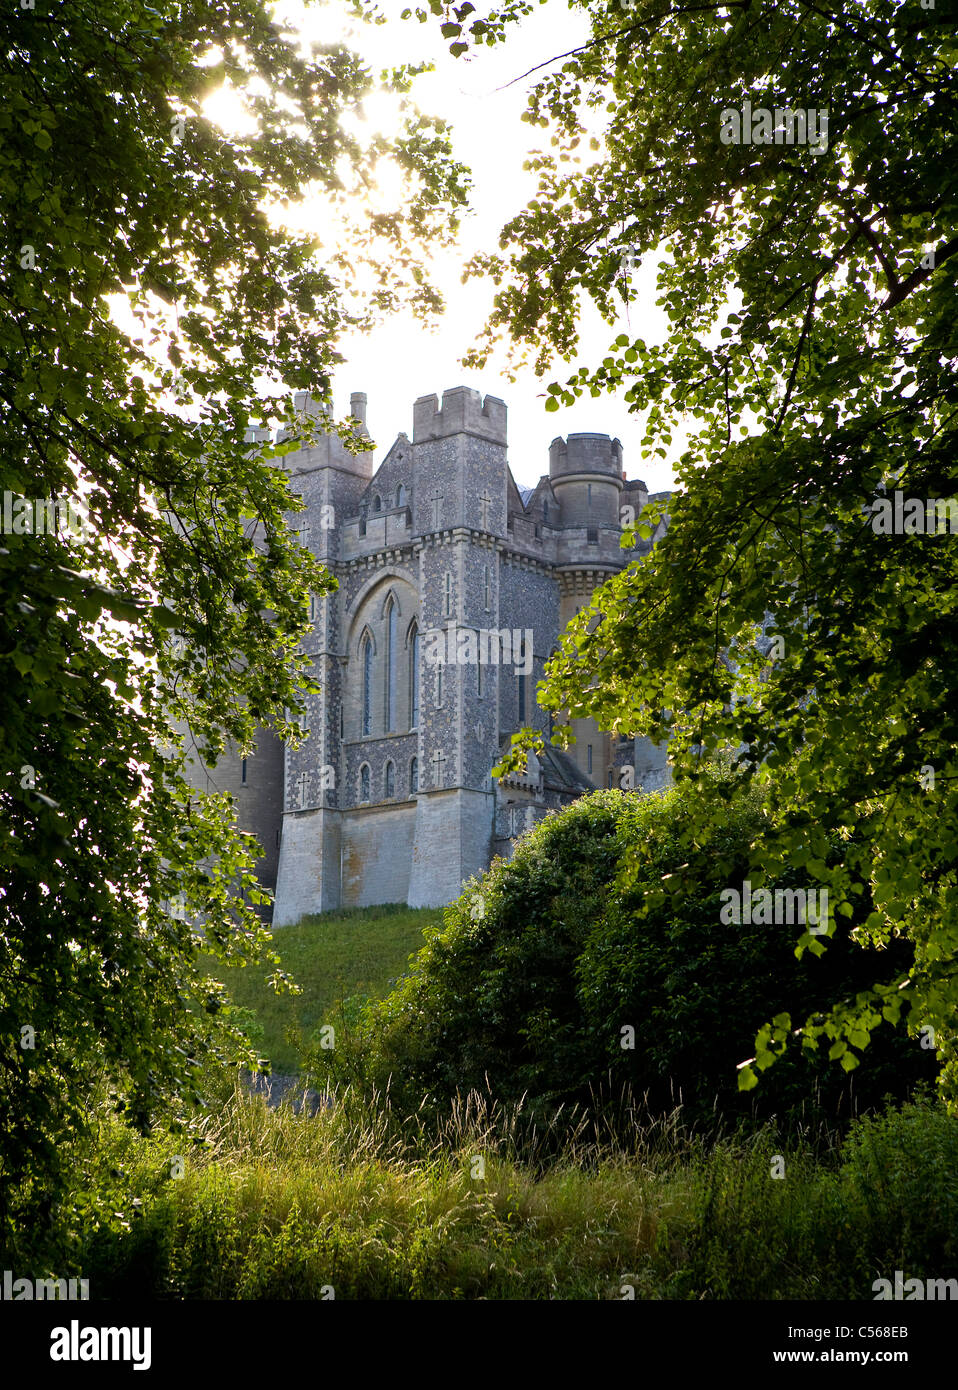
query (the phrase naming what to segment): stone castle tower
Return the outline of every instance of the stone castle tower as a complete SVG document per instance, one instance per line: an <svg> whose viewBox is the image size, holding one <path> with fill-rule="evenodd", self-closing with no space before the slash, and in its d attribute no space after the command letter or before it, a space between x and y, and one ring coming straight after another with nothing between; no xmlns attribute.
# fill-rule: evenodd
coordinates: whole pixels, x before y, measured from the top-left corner
<svg viewBox="0 0 958 1390"><path fill-rule="evenodd" d="M259 876L275 893L274 926L338 907L404 901L413 906L440 905L458 896L463 880L486 869L494 855L510 856L516 837L546 813L599 786L659 787L667 778L665 750L642 740L615 740L586 719L573 724L578 741L567 754L551 747L530 762L526 775L496 782L490 774L517 729L529 724L549 735L550 717L536 705L535 689L564 626L606 578L649 551L656 538L625 552L620 545L622 507L637 515L650 497L642 481L624 479L621 443L601 434L574 434L551 443L548 471L533 490L517 488L507 461L506 403L462 387L415 401L412 439L400 433L374 475L371 451L350 455L337 435L323 432L281 461L308 509L289 518L302 540L339 580L338 592L314 600L305 648L322 694L309 697L305 741L294 751L264 730L250 758L224 758L203 783L234 794L241 827L256 833L264 849ZM355 393L350 408L359 432L365 436L366 396ZM323 422L315 402L300 393L296 409Z"/></svg>

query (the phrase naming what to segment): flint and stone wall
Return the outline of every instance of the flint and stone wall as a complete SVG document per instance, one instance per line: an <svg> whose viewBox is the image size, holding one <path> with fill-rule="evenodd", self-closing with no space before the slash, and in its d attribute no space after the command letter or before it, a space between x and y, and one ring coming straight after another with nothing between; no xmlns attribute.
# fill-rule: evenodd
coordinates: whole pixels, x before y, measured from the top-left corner
<svg viewBox="0 0 958 1390"><path fill-rule="evenodd" d="M516 838L543 816L593 786L604 786L630 750L583 720L567 769L496 784L490 772L521 722L549 732L549 715L536 704L536 685L567 621L605 579L651 548L640 542L630 556L619 547L621 507L641 510L648 496L643 482L623 480L621 443L602 435L582 434L552 441L548 471L524 506L508 469L505 402L461 387L415 401L412 439L401 433L373 476L370 451L351 456L334 436L322 433L322 411L305 393L296 398L297 409L321 428L317 437L281 461L307 510L289 517L303 542L338 578L338 592L315 600L305 649L323 693L309 698L301 747L284 750L273 735L263 734L242 784L235 757L203 775L236 792L240 824L255 831L263 844L262 880L276 891L273 925L293 924L307 914L386 902L435 907L457 897L465 880L486 870L493 853L510 854ZM518 664L430 664L420 655L417 714L411 688L413 640L452 624L458 629L531 632L534 669L524 678L525 718L520 722ZM650 791L666 782L665 750L636 739L632 748L636 785ZM390 604L395 611L395 702L388 706L385 651ZM369 732L364 732L363 637L373 648ZM355 393L350 404L359 437L366 440L365 396Z"/></svg>

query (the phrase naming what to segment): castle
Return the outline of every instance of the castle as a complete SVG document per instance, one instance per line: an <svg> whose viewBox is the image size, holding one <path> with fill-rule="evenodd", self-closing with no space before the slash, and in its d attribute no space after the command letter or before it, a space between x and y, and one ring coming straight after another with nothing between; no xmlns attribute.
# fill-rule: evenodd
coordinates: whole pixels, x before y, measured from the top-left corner
<svg viewBox="0 0 958 1390"><path fill-rule="evenodd" d="M620 441L598 434L573 434L550 444L548 471L531 490L517 487L507 462L506 404L461 387L415 401L412 438L401 432L374 474L371 451L349 454L338 434L325 432L319 406L304 392L296 396L297 412L317 420L311 439L280 460L307 509L288 518L303 543L337 576L338 592L313 600L309 633L303 644L322 694L308 697L305 739L295 751L264 730L250 758L228 757L203 774L203 785L234 794L241 828L255 832L264 851L257 873L275 895L273 926L293 924L305 915L342 907L404 901L412 906L437 906L458 897L464 880L487 869L494 855L510 856L516 837L552 810L599 786L660 787L667 778L665 749L642 739L612 738L587 719L572 722L577 741L567 754L549 745L550 716L536 705L536 685L565 625L606 578L649 551L663 528L628 552L620 547L621 521L638 515L650 497L643 482L625 479ZM530 758L524 773L496 781L490 773L522 726L539 728L547 738L544 754ZM366 395L355 392L350 402L356 433L366 440Z"/></svg>

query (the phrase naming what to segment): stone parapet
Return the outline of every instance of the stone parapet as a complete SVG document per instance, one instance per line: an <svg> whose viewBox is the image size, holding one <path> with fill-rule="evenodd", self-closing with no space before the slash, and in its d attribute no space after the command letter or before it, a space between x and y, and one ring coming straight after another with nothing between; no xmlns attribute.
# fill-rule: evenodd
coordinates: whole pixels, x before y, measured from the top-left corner
<svg viewBox="0 0 958 1390"><path fill-rule="evenodd" d="M414 443L434 440L464 433L476 435L492 442L506 444L507 407L501 399L488 395L483 400L479 392L472 388L458 387L443 392L441 408L436 394L420 397L414 404Z"/></svg>

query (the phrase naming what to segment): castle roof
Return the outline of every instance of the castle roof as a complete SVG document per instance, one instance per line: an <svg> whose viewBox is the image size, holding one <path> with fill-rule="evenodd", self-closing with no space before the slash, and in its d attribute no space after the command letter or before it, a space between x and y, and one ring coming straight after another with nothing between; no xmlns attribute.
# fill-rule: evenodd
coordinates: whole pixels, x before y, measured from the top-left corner
<svg viewBox="0 0 958 1390"><path fill-rule="evenodd" d="M542 790L556 792L563 796L575 797L596 790L595 784L582 773L570 757L546 740L541 751L536 752L533 767L537 765L542 777ZM502 783L528 788L534 784L523 775L512 774L500 779ZM504 754L511 749L511 736L507 734L501 740L500 751ZM534 782L536 775L534 771L532 777Z"/></svg>
<svg viewBox="0 0 958 1390"><path fill-rule="evenodd" d="M577 796L595 790L595 786L578 768L574 761L564 752L554 747L546 741L542 750L537 756L543 772L544 789L573 794Z"/></svg>

